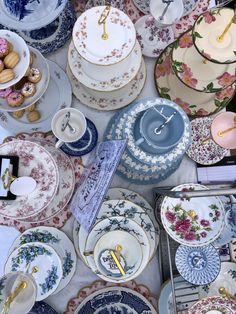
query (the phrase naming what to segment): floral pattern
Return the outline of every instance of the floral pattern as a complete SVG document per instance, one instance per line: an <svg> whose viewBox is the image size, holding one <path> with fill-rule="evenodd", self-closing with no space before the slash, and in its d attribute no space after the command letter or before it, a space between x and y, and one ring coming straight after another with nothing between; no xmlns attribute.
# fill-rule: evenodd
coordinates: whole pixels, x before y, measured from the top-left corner
<svg viewBox="0 0 236 314"><path fill-rule="evenodd" d="M40 283L39 285L41 288L41 295L43 295L47 293L51 290L54 289L55 285L59 284L58 283L59 275L58 277L57 267L53 265L51 270L49 270L47 271L48 275L49 276L45 278L45 282L44 283Z"/></svg>
<svg viewBox="0 0 236 314"><path fill-rule="evenodd" d="M231 314L235 313L236 309L236 302L229 298L221 296L215 296L213 297L209 297L205 299L201 300L193 305L188 311L189 314L199 314L197 313L206 314L210 312L210 311L214 312L215 311L226 314Z"/></svg>
<svg viewBox="0 0 236 314"><path fill-rule="evenodd" d="M6 276L5 276L1 278L0 281L0 305L3 301L2 296L3 289L5 288L5 282L7 278Z"/></svg>
<svg viewBox="0 0 236 314"><path fill-rule="evenodd" d="M66 251L65 253L66 255L67 256L63 257L63 278L65 278L70 274L73 267L74 262L76 262L72 259L72 255L71 252Z"/></svg>
<svg viewBox="0 0 236 314"><path fill-rule="evenodd" d="M34 230L22 235L20 238L20 245L21 245L32 242L39 242L53 244L53 243L57 243L61 240L57 239L59 238L54 236L49 232L47 231L41 232L38 230Z"/></svg>
<svg viewBox="0 0 236 314"><path fill-rule="evenodd" d="M133 23L135 23L140 17L144 16L144 13L139 10L134 4L132 0L124 0L125 7L125 11L128 16L129 16Z"/></svg>
<svg viewBox="0 0 236 314"><path fill-rule="evenodd" d="M150 0L133 0L133 1L135 5L138 9L139 10L145 14L148 15L146 14L150 14Z"/></svg>

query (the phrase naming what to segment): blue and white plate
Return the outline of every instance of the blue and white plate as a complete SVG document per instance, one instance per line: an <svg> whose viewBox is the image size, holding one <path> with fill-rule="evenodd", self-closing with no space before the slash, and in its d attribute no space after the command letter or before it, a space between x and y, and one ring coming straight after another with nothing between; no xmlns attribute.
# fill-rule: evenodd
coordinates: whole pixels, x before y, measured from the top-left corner
<svg viewBox="0 0 236 314"><path fill-rule="evenodd" d="M125 313L129 314L133 313L138 314L158 314L154 308L149 301L145 299L142 295L130 289L121 287L109 287L93 293L86 298L84 300L75 311L75 314L93 314L95 313L100 314L104 313L118 314Z"/></svg>
<svg viewBox="0 0 236 314"><path fill-rule="evenodd" d="M63 276L62 263L59 257L56 252L51 246L38 242L34 242L32 243L28 243L21 246L12 252L9 256L7 261L5 265L5 274L12 272L17 272L19 271L31 273L35 280L37 287L37 292L36 301L40 301L46 298L54 292L57 288ZM33 273L33 267L37 267L37 271Z"/></svg>
<svg viewBox="0 0 236 314"><path fill-rule="evenodd" d="M221 264L220 257L216 249L211 245L199 247L192 247L180 245L176 251L175 260L176 266L181 276L186 280L191 283L195 285L205 285L211 283L216 278L220 271Z"/></svg>
<svg viewBox="0 0 236 314"><path fill-rule="evenodd" d="M76 16L73 7L69 1L63 12L52 22L48 25L39 29L25 31L11 30L17 33L25 40L27 44L34 48L38 49L41 53L46 54L54 52L60 48L65 45L65 44L71 37L73 26L76 20ZM0 29L5 27L0 24Z"/></svg>
<svg viewBox="0 0 236 314"><path fill-rule="evenodd" d="M47 25L56 19L58 15L62 12L67 2L67 0L12 0L0 0L0 20L2 24L8 27L12 27L12 24L18 30L31 30L40 28Z"/></svg>
<svg viewBox="0 0 236 314"><path fill-rule="evenodd" d="M82 156L87 154L92 151L95 147L97 143L98 137L98 133L96 127L92 121L87 118L86 117L87 125L87 129L83 137L77 142L76 146L68 143L66 143L61 146L61 150L65 153L72 156Z"/></svg>
<svg viewBox="0 0 236 314"><path fill-rule="evenodd" d="M51 306L46 303L42 301L40 302L36 302L34 306L28 314L58 314L58 312L51 307Z"/></svg>

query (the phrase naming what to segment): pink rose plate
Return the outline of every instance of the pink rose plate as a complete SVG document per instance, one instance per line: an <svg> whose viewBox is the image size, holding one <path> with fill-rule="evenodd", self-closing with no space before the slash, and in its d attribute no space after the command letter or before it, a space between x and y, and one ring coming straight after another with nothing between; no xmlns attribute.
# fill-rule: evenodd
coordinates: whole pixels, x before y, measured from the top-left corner
<svg viewBox="0 0 236 314"><path fill-rule="evenodd" d="M0 145L0 155L4 155L19 156L19 167L18 176L29 176L36 180L37 184L36 189L30 194L26 196L19 196L13 201L0 201L0 215L8 218L23 219L28 218L39 213L48 206L55 196L59 182L59 175L57 166L55 161L51 154L43 147L33 142L16 140L16 141L11 142Z"/></svg>
<svg viewBox="0 0 236 314"><path fill-rule="evenodd" d="M214 296L212 297L206 298L201 300L193 305L189 310L188 308L188 314L219 314L235 314L236 312L236 303L234 300L230 299L227 297L218 296Z"/></svg>
<svg viewBox="0 0 236 314"><path fill-rule="evenodd" d="M214 241L220 234L224 226L224 208L221 200L217 197L194 197L190 199L182 199L165 197L161 207L161 218L163 226L168 234L177 242L185 245L194 247L207 245ZM173 191L206 190L208 189L204 186L199 184L183 184L173 188Z"/></svg>

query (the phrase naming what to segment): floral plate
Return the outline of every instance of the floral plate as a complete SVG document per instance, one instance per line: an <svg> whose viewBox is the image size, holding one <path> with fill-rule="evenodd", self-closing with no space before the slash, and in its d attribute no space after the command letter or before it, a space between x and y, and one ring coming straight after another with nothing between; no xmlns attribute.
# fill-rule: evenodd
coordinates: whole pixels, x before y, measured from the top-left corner
<svg viewBox="0 0 236 314"><path fill-rule="evenodd" d="M78 306L79 306L86 297L90 295L94 292L99 291L104 288L116 286L120 286L131 289L141 294L156 308L156 298L154 297L146 286L138 284L133 280L126 283L119 284L117 283L112 283L99 280L95 281L90 285L80 289L77 295L77 297L72 298L68 303L66 312L63 313L66 314L73 314Z"/></svg>
<svg viewBox="0 0 236 314"><path fill-rule="evenodd" d="M236 310L236 302L226 297L218 296L214 296L212 297L206 298L196 303L189 309L188 310L188 314L206 314L211 313L234 314Z"/></svg>
<svg viewBox="0 0 236 314"><path fill-rule="evenodd" d="M100 6L104 5L104 0L88 0L85 7L85 10L87 10L91 8L96 6ZM111 6L116 8L122 11L125 11L124 2L124 0L110 0L109 3Z"/></svg>
<svg viewBox="0 0 236 314"><path fill-rule="evenodd" d="M37 242L32 243L28 243L21 246L12 252L9 256L7 261L5 265L5 273L20 271L27 272L31 273L35 280L37 287L37 293L36 300L40 301L46 298L54 292L55 292L63 276L62 265L61 261L59 257L55 251L51 246ZM37 272L32 273L33 267L37 267Z"/></svg>
<svg viewBox="0 0 236 314"><path fill-rule="evenodd" d="M214 246L216 247L220 247L229 243L236 235L236 227L235 220L236 208L234 207L232 207L232 209L227 211L225 215L225 225L219 237L213 243Z"/></svg>
<svg viewBox="0 0 236 314"><path fill-rule="evenodd" d="M73 276L76 268L76 254L73 243L71 241L66 235L65 233L55 228L49 227L37 227L35 228L29 229L19 236L14 242L10 250L9 254L17 248L24 244L34 242L38 242L47 244L51 246L56 252L59 256L62 262L63 275L58 287L53 294L57 293L66 287Z"/></svg>
<svg viewBox="0 0 236 314"><path fill-rule="evenodd" d="M38 302L37 301L31 310L28 314L57 314L59 313L55 311L51 306L46 303L42 301Z"/></svg>
<svg viewBox="0 0 236 314"><path fill-rule="evenodd" d="M95 313L94 310L98 313L106 312L115 313L133 313L142 314L147 313L158 314L154 308L148 300L140 294L130 289L122 287L108 287L96 292L95 292L83 300L83 301L76 310L73 314L90 314Z"/></svg>
<svg viewBox="0 0 236 314"><path fill-rule="evenodd" d="M155 57L159 56L163 49L172 42L174 41L174 34L172 28L170 27L161 28L157 23L153 16L149 15L148 16L144 16L138 19L138 20L135 24L137 35L137 40L139 41L142 51L143 55L150 57Z"/></svg>
<svg viewBox="0 0 236 314"><path fill-rule="evenodd" d="M137 75L132 81L122 88L116 91L111 92L107 93L99 92L91 91L93 90L87 88L76 79L67 65L66 71L72 86L72 91L76 98L84 104L94 109L105 111L111 110L115 110L126 106L135 100L141 92L145 83L146 79L146 68L144 60L142 59L141 67Z"/></svg>
<svg viewBox="0 0 236 314"><path fill-rule="evenodd" d="M235 68L234 64L216 64L208 61L199 53L193 44L195 32L192 36L192 30L190 30L185 33L174 43L174 47L172 51L172 67L176 75L184 84L193 89L199 91L206 93L214 93L219 92L233 84L236 81Z"/></svg>
<svg viewBox="0 0 236 314"><path fill-rule="evenodd" d="M194 44L201 55L207 59L213 62L226 64L236 62L236 41L235 36L236 28L236 24L232 22L232 24L225 35L222 41L218 42L218 37L221 35L228 24L232 19L234 15L234 10L229 8L216 8L199 16L194 26L193 30L193 34Z"/></svg>
<svg viewBox="0 0 236 314"><path fill-rule="evenodd" d="M224 226L224 208L221 200L217 197L202 197L200 198L194 197L188 200L168 197L165 197L161 207L161 218L163 226L168 234L178 243L194 247L207 245L214 241L220 234ZM171 189L174 191L209 190L205 186L198 184L183 184Z"/></svg>
<svg viewBox="0 0 236 314"><path fill-rule="evenodd" d="M119 71L119 67L124 68L119 63L118 69L113 67L113 68L106 71L106 67L102 72L98 66L96 71L104 74L99 76L95 72L94 76L91 72L91 68L89 68L87 64L84 64L84 61L75 48L73 41L70 42L68 53L68 62L70 69L72 73L79 82L88 88L98 91L111 92L121 88L125 86L133 80L137 74L141 65L142 57L141 49L139 44L136 40L135 46L130 55L130 59L128 67L123 71Z"/></svg>
<svg viewBox="0 0 236 314"><path fill-rule="evenodd" d="M41 116L40 120L30 123L25 116L19 119L15 119L10 113L6 112L0 112L0 123L2 127L12 131L12 132L16 134L20 132L30 132L41 131L46 132L51 130L51 121L54 114L60 109L71 106L72 99L71 86L67 76L63 70L54 62L47 60L49 66L50 72L50 80L49 85L45 93L36 104ZM52 98L55 105L52 106Z"/></svg>
<svg viewBox="0 0 236 314"><path fill-rule="evenodd" d="M155 67L154 73L156 86L158 92L161 97L169 99L176 103L185 111L188 116L206 116L211 114L216 113L225 107L231 100L234 95L236 90L235 85L229 87L220 92L208 94L196 91L188 87L180 80L176 76L172 68L171 63L171 59L170 55L174 44L171 44L163 51L157 60Z"/></svg>
<svg viewBox="0 0 236 314"><path fill-rule="evenodd" d="M187 155L193 160L198 163L204 165L209 165L214 164L218 162L223 159L228 152L227 149L222 148L218 145L212 140L205 142L203 141L211 136L211 124L214 118L206 117L201 117L203 118L198 118L191 121L192 133L192 143L187 151Z"/></svg>
<svg viewBox="0 0 236 314"><path fill-rule="evenodd" d="M134 24L135 24L135 23L138 19L144 15L145 14L141 12L135 5L133 1L134 0L124 0L125 7L125 11L127 15L128 15Z"/></svg>
<svg viewBox="0 0 236 314"><path fill-rule="evenodd" d="M16 141L11 142L0 145L0 154L3 155L19 156L19 176L29 176L35 179L37 183L36 189L29 195L17 197L15 201L0 201L0 215L9 218L21 219L28 218L39 213L50 204L56 194L59 182L59 175L57 166L53 158L44 147L32 142L16 140Z"/></svg>
<svg viewBox="0 0 236 314"><path fill-rule="evenodd" d="M183 4L184 8L183 16L185 16L190 13L195 9L197 5L199 0L183 0Z"/></svg>
<svg viewBox="0 0 236 314"><path fill-rule="evenodd" d="M181 245L177 248L175 257L175 261L177 269L181 276L186 280L191 283L195 285L203 285L211 283L218 275L221 267L221 262L219 254L213 245L204 246L200 247L192 247Z"/></svg>
<svg viewBox="0 0 236 314"><path fill-rule="evenodd" d="M146 14L150 14L150 0L133 0L133 1L135 5L138 9L139 10L145 14L148 15Z"/></svg>

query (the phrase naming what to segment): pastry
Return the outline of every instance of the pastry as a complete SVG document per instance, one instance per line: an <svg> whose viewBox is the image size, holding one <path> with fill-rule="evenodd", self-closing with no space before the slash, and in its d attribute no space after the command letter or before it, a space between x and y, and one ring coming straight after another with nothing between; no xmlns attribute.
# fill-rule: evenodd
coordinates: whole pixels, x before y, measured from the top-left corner
<svg viewBox="0 0 236 314"><path fill-rule="evenodd" d="M24 114L24 108L23 110L15 111L12 113L12 116L17 119L21 118Z"/></svg>
<svg viewBox="0 0 236 314"><path fill-rule="evenodd" d="M2 60L0 60L0 74L4 69L4 64Z"/></svg>
<svg viewBox="0 0 236 314"><path fill-rule="evenodd" d="M36 105L34 104L30 105L29 107L25 108L25 112L28 112L35 111L36 107Z"/></svg>
<svg viewBox="0 0 236 314"><path fill-rule="evenodd" d="M0 98L5 98L3 99L7 98L12 91L12 88L8 88L0 90Z"/></svg>
<svg viewBox="0 0 236 314"><path fill-rule="evenodd" d="M41 117L41 115L39 111L35 110L30 112L29 112L27 116L28 121L30 122L34 122L40 119Z"/></svg>
<svg viewBox="0 0 236 314"><path fill-rule="evenodd" d="M21 90L22 95L25 97L32 97L36 92L36 87L34 83L28 82L27 83L26 82Z"/></svg>
<svg viewBox="0 0 236 314"><path fill-rule="evenodd" d="M6 68L11 69L12 69L19 63L20 59L19 54L13 51L9 53L4 59L4 63Z"/></svg>
<svg viewBox="0 0 236 314"><path fill-rule="evenodd" d="M16 107L20 106L23 102L24 101L24 97L20 92L14 91L15 92L11 92L8 96L7 99L8 105L12 107Z"/></svg>
<svg viewBox="0 0 236 314"><path fill-rule="evenodd" d="M5 83L11 81L13 78L14 80L15 75L12 69L4 69L0 74L0 83Z"/></svg>
<svg viewBox="0 0 236 314"><path fill-rule="evenodd" d="M6 56L7 54L8 56L9 50L9 43L6 39L2 38L0 38L0 58L2 58Z"/></svg>
<svg viewBox="0 0 236 314"><path fill-rule="evenodd" d="M36 68L31 68L30 70L30 74L28 76L28 80L33 83L37 83L41 80L41 76L42 76L40 71Z"/></svg>
<svg viewBox="0 0 236 314"><path fill-rule="evenodd" d="M10 42L8 42L9 46L9 53L13 51L13 44Z"/></svg>

